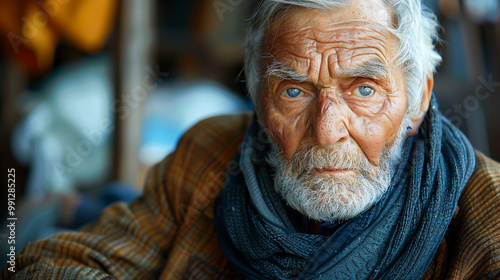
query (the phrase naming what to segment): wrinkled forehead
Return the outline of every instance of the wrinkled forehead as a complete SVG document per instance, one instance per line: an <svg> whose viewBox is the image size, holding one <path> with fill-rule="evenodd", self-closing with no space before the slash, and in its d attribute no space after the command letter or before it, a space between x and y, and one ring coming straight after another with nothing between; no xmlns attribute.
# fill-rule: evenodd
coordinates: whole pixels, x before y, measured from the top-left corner
<svg viewBox="0 0 500 280"><path fill-rule="evenodd" d="M344 3L337 7L333 7L330 9L316 9L297 6L288 6L274 16L267 34L271 37L279 31L284 30L298 30L305 29L309 27L314 27L319 28L323 27L327 28L332 25L355 21L359 24L365 23L372 26L376 26L388 28L393 26L392 9L380 0L355 0L350 3Z"/></svg>
<svg viewBox="0 0 500 280"><path fill-rule="evenodd" d="M276 16L266 35L265 46L265 51L275 57L279 56L286 59L287 56L293 56L295 60L300 59L309 60L321 53L336 51L335 59L352 62L359 54L374 56L383 63L388 65L389 50L390 46L395 44L395 40L391 33L392 23L391 9L379 1L368 1L358 2L354 1L351 5L327 10L298 7L290 7Z"/></svg>

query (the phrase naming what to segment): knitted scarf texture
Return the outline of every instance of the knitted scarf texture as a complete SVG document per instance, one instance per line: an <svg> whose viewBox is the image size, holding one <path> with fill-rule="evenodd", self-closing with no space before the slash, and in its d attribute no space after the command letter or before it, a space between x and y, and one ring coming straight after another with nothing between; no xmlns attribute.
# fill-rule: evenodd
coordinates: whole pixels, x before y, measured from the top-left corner
<svg viewBox="0 0 500 280"><path fill-rule="evenodd" d="M266 161L270 148L255 117L249 127L244 141L235 159L240 167L228 173L225 186L215 202L215 226L222 249L239 273L238 279L420 279L431 261L445 235L461 194L475 167L476 161L473 147L463 134L446 119L438 109L436 99L432 98L430 108L418 134L404 141L401 161L392 168L390 187L377 203L360 215L342 223L329 234L310 234L303 228L301 215L290 209L273 188L274 170Z"/></svg>

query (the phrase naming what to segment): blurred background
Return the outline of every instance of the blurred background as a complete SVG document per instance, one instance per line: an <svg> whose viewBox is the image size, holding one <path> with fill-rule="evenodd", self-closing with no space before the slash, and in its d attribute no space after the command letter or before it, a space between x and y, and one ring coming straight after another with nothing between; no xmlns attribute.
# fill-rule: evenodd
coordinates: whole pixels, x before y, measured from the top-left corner
<svg viewBox="0 0 500 280"><path fill-rule="evenodd" d="M243 56L244 23L259 0L191 0L187 1L79 0L0 0L0 76L0 109L1 114L0 153L3 185L7 185L7 169L15 168L16 202L16 250L22 249L27 243L61 230L73 230L96 218L105 206L115 201L130 201L140 194L147 170L173 150L182 133L201 119L215 115L235 113L253 108L244 87ZM444 60L435 77L435 92L445 115L468 136L475 147L500 162L500 28L498 0L428 0L423 2L438 15L443 28L441 34L443 41L439 48ZM0 251L6 252L7 234L3 225L0 234ZM7 188L2 186L2 205L7 205ZM7 216L7 206L0 210L3 224ZM1 255L1 264L6 256Z"/></svg>

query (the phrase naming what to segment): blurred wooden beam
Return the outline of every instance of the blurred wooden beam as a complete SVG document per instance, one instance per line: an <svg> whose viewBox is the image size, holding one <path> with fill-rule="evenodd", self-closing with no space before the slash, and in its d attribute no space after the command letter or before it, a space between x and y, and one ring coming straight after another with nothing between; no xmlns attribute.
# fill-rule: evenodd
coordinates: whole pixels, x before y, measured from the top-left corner
<svg viewBox="0 0 500 280"><path fill-rule="evenodd" d="M7 170L14 168L16 176L16 198L20 199L24 197L25 192L26 180L28 176L28 168L20 164L14 159L11 148L12 146L11 140L12 132L21 115L19 111L18 100L23 91L27 89L28 82L28 78L22 71L10 58L4 56L0 58L0 74L2 78L0 85L1 94L0 95L0 106L1 119L0 126L0 159L0 169L3 170L1 178L2 182L7 182ZM6 186L0 193L1 202L6 204L8 195ZM3 217L7 215L7 208L0 210L0 215ZM0 243L2 242L0 237Z"/></svg>
<svg viewBox="0 0 500 280"><path fill-rule="evenodd" d="M3 96L2 105L2 116L1 116L3 128L8 135L10 132L13 128L19 116L18 113L18 108L17 99L21 94L27 87L28 80L20 68L11 60L5 57L4 57L2 62L3 66L3 75L2 75L4 83L2 87Z"/></svg>
<svg viewBox="0 0 500 280"><path fill-rule="evenodd" d="M143 182L138 182L139 168L138 152L140 141L141 107L151 88L147 82L151 69L156 69L152 65L152 53L155 33L155 8L156 2L152 0L139 1L133 0L122 0L120 4L117 54L115 74L115 100L114 105L115 119L114 152L114 179L138 186Z"/></svg>

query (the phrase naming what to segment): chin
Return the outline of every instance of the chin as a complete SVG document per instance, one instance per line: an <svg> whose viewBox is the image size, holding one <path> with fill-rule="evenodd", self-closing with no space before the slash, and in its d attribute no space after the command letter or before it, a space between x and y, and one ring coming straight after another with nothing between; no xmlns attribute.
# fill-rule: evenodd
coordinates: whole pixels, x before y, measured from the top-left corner
<svg viewBox="0 0 500 280"><path fill-rule="evenodd" d="M370 180L359 174L346 178L345 173L339 176L335 175L306 175L296 179L283 173L278 171L275 178L275 189L287 203L291 207L314 220L325 222L330 222L348 220L354 218L368 209L379 200L388 188L390 181L390 174L379 174L377 180Z"/></svg>

